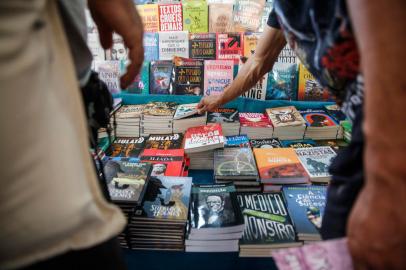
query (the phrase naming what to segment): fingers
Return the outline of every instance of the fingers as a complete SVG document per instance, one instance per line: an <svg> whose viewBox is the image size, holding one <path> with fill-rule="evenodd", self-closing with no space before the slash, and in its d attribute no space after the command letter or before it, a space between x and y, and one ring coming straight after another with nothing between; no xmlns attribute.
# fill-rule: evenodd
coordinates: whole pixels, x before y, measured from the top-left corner
<svg viewBox="0 0 406 270"><path fill-rule="evenodd" d="M121 88L124 89L128 87L134 80L137 75L140 71L144 58L144 52L142 42L137 47L133 47L131 50L129 47L129 55L130 65L127 66L127 70L125 74L121 77L120 84L121 82Z"/></svg>

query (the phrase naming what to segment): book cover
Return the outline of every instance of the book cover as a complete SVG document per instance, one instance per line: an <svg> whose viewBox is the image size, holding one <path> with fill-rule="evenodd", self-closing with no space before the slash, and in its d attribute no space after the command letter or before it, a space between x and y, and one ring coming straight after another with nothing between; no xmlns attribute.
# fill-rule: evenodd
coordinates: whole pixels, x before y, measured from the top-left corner
<svg viewBox="0 0 406 270"><path fill-rule="evenodd" d="M190 57L189 56L189 50L188 31L169 31L165 32L159 32L159 60L172 60L174 56L178 56L186 58Z"/></svg>
<svg viewBox="0 0 406 270"><path fill-rule="evenodd" d="M271 138L269 139L252 139L250 140L250 144L252 148L281 148L282 146L281 142L276 138Z"/></svg>
<svg viewBox="0 0 406 270"><path fill-rule="evenodd" d="M241 33L217 33L217 46L216 44L217 49L216 51L217 55L217 59L222 60L233 60L237 65L239 62L240 58L243 54L243 34Z"/></svg>
<svg viewBox="0 0 406 270"><path fill-rule="evenodd" d="M317 140L315 143L317 144L314 146L329 146L334 150L337 152L339 149L344 148L348 146L348 142L347 142L344 140Z"/></svg>
<svg viewBox="0 0 406 270"><path fill-rule="evenodd" d="M174 57L173 60L174 68L173 81L172 79L173 94L178 95L203 95L204 71L204 62L200 60L191 59L179 57Z"/></svg>
<svg viewBox="0 0 406 270"><path fill-rule="evenodd" d="M110 196L113 202L130 202L138 204L141 203L142 197L144 193L147 182L151 169L151 165L144 163L137 163L125 161L117 160L108 160L104 167L103 167L108 188Z"/></svg>
<svg viewBox="0 0 406 270"><path fill-rule="evenodd" d="M293 148L255 148L253 149L259 172L261 179L265 180L269 179L273 181L283 182L287 182L291 179L293 180L297 179L298 182L308 180L308 176Z"/></svg>
<svg viewBox="0 0 406 270"><path fill-rule="evenodd" d="M265 75L261 77L255 85L250 89L241 95L241 97L255 99L260 100L264 100L266 99L267 89L267 85L268 77L266 73ZM241 68L244 64L247 59L247 58L243 57L245 58L241 58L240 64L239 66L241 71Z"/></svg>
<svg viewBox="0 0 406 270"><path fill-rule="evenodd" d="M174 116L174 120L181 119L194 115L198 113L197 108L198 103L193 103L189 104L182 104L178 105Z"/></svg>
<svg viewBox="0 0 406 270"><path fill-rule="evenodd" d="M293 243L296 242L296 236L294 227L284 202L283 195L279 192L275 192L273 193L241 193L237 195L237 198L244 218L245 228L242 239L240 239L240 245L269 245Z"/></svg>
<svg viewBox="0 0 406 270"><path fill-rule="evenodd" d="M134 218L141 218L153 220L164 220L178 222L186 222L188 218L190 199L192 184L192 177L180 177L154 176L150 178L142 203L142 207L137 207L134 213Z"/></svg>
<svg viewBox="0 0 406 270"><path fill-rule="evenodd" d="M171 149L182 149L183 134L179 133L173 133L175 134L161 135L150 135L147 139L145 145L145 149L160 149L164 150Z"/></svg>
<svg viewBox="0 0 406 270"><path fill-rule="evenodd" d="M87 36L87 44L92 54L94 62L95 61L102 61L106 60L105 53L105 52L100 43L100 40L99 35L96 31L95 33L88 33Z"/></svg>
<svg viewBox="0 0 406 270"><path fill-rule="evenodd" d="M214 4L209 4L209 32L216 33L225 33L232 32L234 31L233 16L232 17L233 11L233 4L229 3L212 3Z"/></svg>
<svg viewBox="0 0 406 270"><path fill-rule="evenodd" d="M208 123L232 123L239 122L239 117L238 110L233 108L218 108L213 111L208 113L207 122Z"/></svg>
<svg viewBox="0 0 406 270"><path fill-rule="evenodd" d="M258 173L254 157L251 148L247 147L241 148L231 148L219 149L214 152L214 173L215 177L221 178L228 177L245 177L254 178L258 177Z"/></svg>
<svg viewBox="0 0 406 270"><path fill-rule="evenodd" d="M144 103L139 105L123 105L115 112L116 120L124 119L128 119L139 118L145 107Z"/></svg>
<svg viewBox="0 0 406 270"><path fill-rule="evenodd" d="M330 177L329 167L333 160L336 156L336 152L332 148L328 146L321 146L319 147L307 148L303 148L295 149L296 153L300 160L304 168L305 168L311 179L317 178Z"/></svg>
<svg viewBox="0 0 406 270"><path fill-rule="evenodd" d="M149 92L149 62L145 61L144 61L141 68L140 72L135 78L133 82L125 89L128 93L141 94L148 94Z"/></svg>
<svg viewBox="0 0 406 270"><path fill-rule="evenodd" d="M177 103L173 102L150 102L146 104L145 103L142 114L144 116L155 116L170 117L174 115L177 105Z"/></svg>
<svg viewBox="0 0 406 270"><path fill-rule="evenodd" d="M221 125L219 124L210 124L212 125L199 126L190 128L186 131L185 136L184 150L190 149L203 147L207 146L220 144L224 144L224 138Z"/></svg>
<svg viewBox="0 0 406 270"><path fill-rule="evenodd" d="M303 269L314 270L318 269L341 270L350 270L354 269L346 238L337 239L317 242L302 246L304 247L283 249L273 252L272 255L279 270L294 270Z"/></svg>
<svg viewBox="0 0 406 270"><path fill-rule="evenodd" d="M198 33L200 34L191 33L189 36L189 57L193 59L205 60L216 59L216 34L214 33Z"/></svg>
<svg viewBox="0 0 406 270"><path fill-rule="evenodd" d="M239 115L241 127L257 127L272 128L272 124L267 116L263 113L239 113Z"/></svg>
<svg viewBox="0 0 406 270"><path fill-rule="evenodd" d="M208 32L208 4L204 1L183 1L183 27L185 31L189 31L191 33L204 33Z"/></svg>
<svg viewBox="0 0 406 270"><path fill-rule="evenodd" d="M150 64L150 84L149 82L150 88L150 94L171 94L170 91L170 85L172 73L172 70L173 66L172 61L152 61Z"/></svg>
<svg viewBox="0 0 406 270"><path fill-rule="evenodd" d="M161 32L166 31L183 31L183 23L182 8L182 4L178 3L173 3L171 4L160 4L159 7L159 17L160 29L159 29Z"/></svg>
<svg viewBox="0 0 406 270"><path fill-rule="evenodd" d="M111 94L117 94L121 92L120 83L120 77L121 65L120 61L115 61L112 60L108 61L95 61L95 69L98 74L99 78L106 84Z"/></svg>
<svg viewBox="0 0 406 270"><path fill-rule="evenodd" d="M327 113L338 123L342 123L341 122L346 120L347 119L345 115L341 110L341 108L336 104L332 104L334 105L324 105L324 108Z"/></svg>
<svg viewBox="0 0 406 270"><path fill-rule="evenodd" d="M158 39L159 39L158 33L146 32L145 32L143 37L144 55L144 61L154 61L159 59L158 49L159 47Z"/></svg>
<svg viewBox="0 0 406 270"><path fill-rule="evenodd" d="M233 136L225 136L225 143L224 147L226 148L230 148L237 147L237 148L242 147L250 147L249 139L247 135L237 135Z"/></svg>
<svg viewBox="0 0 406 270"><path fill-rule="evenodd" d="M323 88L320 84L314 77L306 68L303 64L299 64L299 69L298 92L298 100L305 101L327 101L330 99L329 95L328 90Z"/></svg>
<svg viewBox="0 0 406 270"><path fill-rule="evenodd" d="M109 149L110 149L106 154L107 156L116 157L139 157L139 156L145 145L145 138L143 137L117 137L111 145Z"/></svg>
<svg viewBox="0 0 406 270"><path fill-rule="evenodd" d="M282 140L282 143L283 147L298 148L309 148L317 146L317 145L316 141L309 139L306 139L302 140Z"/></svg>
<svg viewBox="0 0 406 270"><path fill-rule="evenodd" d="M274 127L292 126L305 125L305 121L297 109L293 106L288 106L284 107L270 108L266 109L266 112Z"/></svg>
<svg viewBox="0 0 406 270"><path fill-rule="evenodd" d="M136 5L137 10L142 20L145 33L146 32L158 32L159 30L160 23L159 22L159 17L158 4L146 4L142 5Z"/></svg>
<svg viewBox="0 0 406 270"><path fill-rule="evenodd" d="M328 115L326 111L322 110L314 109L307 109L309 110L304 110L300 111L300 112L302 116L305 120L307 126L312 127L323 127L336 126L338 125L333 118Z"/></svg>
<svg viewBox="0 0 406 270"><path fill-rule="evenodd" d="M236 0L234 7L233 15L233 19L235 31L240 32L253 32L258 31L261 21L257 18L261 18L265 3L265 0Z"/></svg>
<svg viewBox="0 0 406 270"><path fill-rule="evenodd" d="M191 194L190 225L192 229L213 228L220 228L236 226L243 226L244 222L241 212L239 208L234 185L228 184L217 184L213 185L193 185Z"/></svg>
<svg viewBox="0 0 406 270"><path fill-rule="evenodd" d="M306 236L312 236L319 237L319 229L321 228L322 220L326 203L326 196L327 186L314 186L284 186L282 190L285 198L290 215L294 223L299 238Z"/></svg>
<svg viewBox="0 0 406 270"><path fill-rule="evenodd" d="M109 60L120 61L124 64L128 59L128 48L125 46L123 38L119 35L115 33L113 33L111 49L107 50L106 53L106 59Z"/></svg>
<svg viewBox="0 0 406 270"><path fill-rule="evenodd" d="M233 61L227 60L206 60L204 63L204 95L207 96L214 95L218 95L222 93L226 87L232 83L233 79Z"/></svg>
<svg viewBox="0 0 406 270"><path fill-rule="evenodd" d="M271 0L267 0L265 3L264 8L262 13L260 25L258 29L259 32L263 32L267 24L268 19L273 7L273 1Z"/></svg>
<svg viewBox="0 0 406 270"><path fill-rule="evenodd" d="M244 52L243 56L248 58L249 57L255 53L255 51L258 41L262 34L263 33L253 32L248 32L244 34Z"/></svg>
<svg viewBox="0 0 406 270"><path fill-rule="evenodd" d="M170 149L166 150L156 149L145 149L141 155L140 161L145 162L152 163L152 167L151 176L182 176L183 172L184 150L182 149Z"/></svg>

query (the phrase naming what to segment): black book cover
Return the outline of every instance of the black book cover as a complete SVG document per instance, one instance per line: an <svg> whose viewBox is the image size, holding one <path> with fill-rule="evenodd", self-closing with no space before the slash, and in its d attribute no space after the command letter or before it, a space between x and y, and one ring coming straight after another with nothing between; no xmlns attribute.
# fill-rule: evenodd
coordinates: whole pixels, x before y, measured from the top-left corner
<svg viewBox="0 0 406 270"><path fill-rule="evenodd" d="M233 108L219 108L210 113L209 111L207 121L209 123L232 123L239 122L239 119L238 110L237 110Z"/></svg>
<svg viewBox="0 0 406 270"><path fill-rule="evenodd" d="M256 166L255 159L252 152L251 148L226 148L224 149L216 150L214 153L214 160L215 176L218 177L233 177L233 176L254 178L258 177L258 172Z"/></svg>
<svg viewBox="0 0 406 270"><path fill-rule="evenodd" d="M203 95L204 71L204 65L203 61L178 57L174 57L173 62L173 73L171 85L172 85L172 93L178 95Z"/></svg>
<svg viewBox="0 0 406 270"><path fill-rule="evenodd" d="M170 85L172 73L172 70L173 66L172 61L167 60L167 61L162 60L160 61L152 61L150 65L150 94L173 94L171 93L170 92Z"/></svg>
<svg viewBox="0 0 406 270"><path fill-rule="evenodd" d="M173 133L175 134L159 135L150 135L146 141L145 145L145 149L159 149L163 150L172 149L182 149L183 135L182 133Z"/></svg>
<svg viewBox="0 0 406 270"><path fill-rule="evenodd" d="M268 139L251 139L250 142L252 148L281 148L282 146L281 142L276 138L272 138Z"/></svg>
<svg viewBox="0 0 406 270"><path fill-rule="evenodd" d="M107 156L116 157L139 157L139 156L144 148L145 144L145 137L117 137L114 141L109 148L109 149L106 154Z"/></svg>
<svg viewBox="0 0 406 270"><path fill-rule="evenodd" d="M214 33L202 33L200 34L190 34L189 45L189 54L190 58L194 59L207 60L212 60L216 59L216 34Z"/></svg>

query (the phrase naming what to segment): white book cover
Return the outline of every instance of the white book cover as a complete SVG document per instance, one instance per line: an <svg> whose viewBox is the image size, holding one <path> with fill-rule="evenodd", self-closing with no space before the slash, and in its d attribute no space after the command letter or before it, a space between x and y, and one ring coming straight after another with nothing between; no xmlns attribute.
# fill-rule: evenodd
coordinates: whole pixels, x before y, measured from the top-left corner
<svg viewBox="0 0 406 270"><path fill-rule="evenodd" d="M325 178L330 176L329 169L330 165L332 161L336 156L336 152L329 146L321 146L323 147L300 148L294 149L299 159L306 171L309 175L311 179L320 178Z"/></svg>
<svg viewBox="0 0 406 270"><path fill-rule="evenodd" d="M197 107L198 103L193 103L189 104L179 104L177 108L174 117L175 120L185 118L192 115L197 114Z"/></svg>
<svg viewBox="0 0 406 270"><path fill-rule="evenodd" d="M268 78L268 74L265 74L253 87L241 95L241 97L254 99L259 100L264 100L266 99L267 83ZM239 70L241 70L241 69L244 64L241 60L239 66Z"/></svg>
<svg viewBox="0 0 406 270"><path fill-rule="evenodd" d="M159 32L159 60L172 60L173 56L178 56L186 58L190 57L189 56L189 43L188 36L189 36L187 31L172 31L168 32Z"/></svg>
<svg viewBox="0 0 406 270"><path fill-rule="evenodd" d="M116 94L121 92L120 83L120 75L121 65L120 61L95 61L95 70L99 73L99 77L102 81L106 83L109 90L112 94Z"/></svg>
<svg viewBox="0 0 406 270"><path fill-rule="evenodd" d="M105 56L105 52L100 43L99 34L97 33L88 33L87 36L87 43L90 50L92 54L94 62L95 61L102 61L106 60Z"/></svg>

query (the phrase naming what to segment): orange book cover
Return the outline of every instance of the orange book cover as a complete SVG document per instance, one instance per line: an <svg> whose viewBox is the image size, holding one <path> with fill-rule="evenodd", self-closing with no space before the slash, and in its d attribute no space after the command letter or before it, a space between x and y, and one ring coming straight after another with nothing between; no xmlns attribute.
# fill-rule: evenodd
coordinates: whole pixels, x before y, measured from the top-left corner
<svg viewBox="0 0 406 270"><path fill-rule="evenodd" d="M256 148L253 149L257 165L261 180L262 183L283 184L304 183L308 182L308 176L293 148Z"/></svg>
<svg viewBox="0 0 406 270"><path fill-rule="evenodd" d="M306 68L303 64L299 64L299 70L298 93L298 100L303 101L327 101L330 97L328 91L322 87L318 81L315 78Z"/></svg>
<svg viewBox="0 0 406 270"><path fill-rule="evenodd" d="M136 5L137 10L139 14L142 19L144 28L144 32L158 32L159 30L159 21L158 4L144 4L142 5Z"/></svg>

